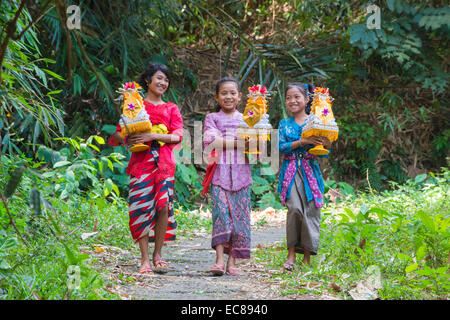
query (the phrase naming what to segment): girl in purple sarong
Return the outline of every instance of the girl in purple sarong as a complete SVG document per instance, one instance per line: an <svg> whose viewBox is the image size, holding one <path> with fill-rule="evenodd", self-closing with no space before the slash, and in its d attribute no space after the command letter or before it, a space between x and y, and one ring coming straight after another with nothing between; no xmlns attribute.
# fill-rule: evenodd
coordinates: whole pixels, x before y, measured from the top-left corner
<svg viewBox="0 0 450 320"><path fill-rule="evenodd" d="M250 214L251 210L250 187L252 183L251 168L247 157L243 152L248 147L248 143L238 143L237 129L244 116L236 109L242 95L239 91L238 82L232 78L223 78L216 83L215 98L221 109L217 112L208 114L205 119L204 126L204 147L210 149L215 149L217 157L217 164L211 180L212 215L213 226L211 247L216 250L216 263L209 269L213 274L218 275L228 274L233 275L239 275L240 271L235 265L235 259L250 259ZM229 256L225 267L224 253Z"/></svg>

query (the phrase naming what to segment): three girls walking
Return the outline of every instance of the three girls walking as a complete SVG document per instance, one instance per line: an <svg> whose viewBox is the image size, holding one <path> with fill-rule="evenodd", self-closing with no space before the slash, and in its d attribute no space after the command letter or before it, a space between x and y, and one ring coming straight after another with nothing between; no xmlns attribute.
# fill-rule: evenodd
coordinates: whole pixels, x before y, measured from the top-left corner
<svg viewBox="0 0 450 320"><path fill-rule="evenodd" d="M139 244L141 255L140 273L167 272L169 265L162 257L162 248L164 241L176 240L176 224L173 208L175 164L173 149L181 143L183 129L183 122L178 106L174 103L162 101L162 96L170 86L170 73L165 65L153 64L141 74L138 82L147 92L143 103L153 125L163 123L169 129L167 134L142 133L133 135L125 139L120 137L120 125L108 142L112 145L144 143L150 146L149 151L132 153L127 169L130 176L129 199L129 226L134 241ZM210 268L210 272L217 275L227 274L239 275L240 271L236 266L236 259L249 259L251 244L250 214L251 210L250 186L252 182L249 160L244 152L248 146L248 142L242 145L238 142L237 129L244 116L236 109L242 97L239 88L239 84L234 78L223 78L217 82L214 95L219 107L218 111L207 115L204 122L204 133L203 142L205 147L216 151L214 170L210 175L213 226L211 246L216 252L215 264ZM305 139L300 138L308 110L310 86L298 83L292 83L286 89L286 105L292 116L281 121L279 125L280 152L285 154L279 178L279 190L283 202L288 208L286 227L288 256L283 268L291 270L295 262L296 253L304 253L303 263L310 264L310 255L317 254L320 231L320 208L322 204L323 182L316 157L306 152L312 146L321 144L328 148L332 145L328 139L316 136ZM148 242L155 242L152 269L148 249ZM223 254L228 254L227 262ZM165 142L162 146L157 142Z"/></svg>

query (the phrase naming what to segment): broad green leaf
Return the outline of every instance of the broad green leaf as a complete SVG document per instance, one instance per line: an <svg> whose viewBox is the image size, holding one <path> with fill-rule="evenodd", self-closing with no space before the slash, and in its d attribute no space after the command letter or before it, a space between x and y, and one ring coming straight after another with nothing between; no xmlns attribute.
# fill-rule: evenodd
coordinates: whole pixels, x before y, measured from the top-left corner
<svg viewBox="0 0 450 320"><path fill-rule="evenodd" d="M61 193L60 197L61 199L65 199L69 197L69 193L68 193L67 189L64 189Z"/></svg>
<svg viewBox="0 0 450 320"><path fill-rule="evenodd" d="M120 192L116 184L113 184L112 189L116 194L118 196L120 196Z"/></svg>
<svg viewBox="0 0 450 320"><path fill-rule="evenodd" d="M348 208L344 208L344 210L350 218L352 218L355 222L357 219L354 213Z"/></svg>
<svg viewBox="0 0 450 320"><path fill-rule="evenodd" d="M427 176L427 174L419 174L421 175L417 175L414 180L415 183L418 184L426 180Z"/></svg>
<svg viewBox="0 0 450 320"><path fill-rule="evenodd" d="M417 213L417 215L425 226L430 230L430 231L435 232L435 226L433 221L427 212L423 211L424 210L419 210Z"/></svg>
<svg viewBox="0 0 450 320"><path fill-rule="evenodd" d="M110 194L113 188L114 183L113 183L111 179L107 179L105 182L103 193L103 196L106 197Z"/></svg>
<svg viewBox="0 0 450 320"><path fill-rule="evenodd" d="M360 212L364 215L367 215L365 214L369 211L369 207L367 205L363 204L360 208Z"/></svg>
<svg viewBox="0 0 450 320"><path fill-rule="evenodd" d="M73 183L75 182L75 175L73 171L71 170L67 170L64 175L67 180Z"/></svg>
<svg viewBox="0 0 450 320"><path fill-rule="evenodd" d="M100 149L96 146L92 144L89 144L87 145L98 152L100 152Z"/></svg>
<svg viewBox="0 0 450 320"><path fill-rule="evenodd" d="M418 268L418 264L417 263L413 263L415 264L412 264L406 267L405 270L406 273L409 273L417 269Z"/></svg>
<svg viewBox="0 0 450 320"><path fill-rule="evenodd" d="M380 208L376 207L373 207L368 210L368 213L372 213L372 212L376 213L381 223L382 221L383 223L383 218L384 216L388 216L389 214L388 212Z"/></svg>
<svg viewBox="0 0 450 320"><path fill-rule="evenodd" d="M103 172L103 164L102 160L97 160L98 165L99 167L99 171L102 172Z"/></svg>
<svg viewBox="0 0 450 320"><path fill-rule="evenodd" d="M54 169L65 166L71 164L71 162L67 161L60 161L56 163L55 163L53 167Z"/></svg>
<svg viewBox="0 0 450 320"><path fill-rule="evenodd" d="M442 266L444 267L440 267L436 269L435 268L435 272L438 274L442 274L446 273L449 267L450 266Z"/></svg>
<svg viewBox="0 0 450 320"><path fill-rule="evenodd" d="M111 125L105 125L102 127L102 131L103 131L110 135L114 134L116 130L117 126Z"/></svg>
<svg viewBox="0 0 450 320"><path fill-rule="evenodd" d="M100 144L105 144L105 142L103 138L99 136L95 136L97 135L93 136L97 143Z"/></svg>
<svg viewBox="0 0 450 320"><path fill-rule="evenodd" d="M342 219L341 218L340 223L345 223L349 222L349 217L347 215L343 214L339 214L338 217L339 215Z"/></svg>
<svg viewBox="0 0 450 320"><path fill-rule="evenodd" d="M405 261L409 261L413 259L409 256L402 253L399 253L396 255L400 260Z"/></svg>
<svg viewBox="0 0 450 320"><path fill-rule="evenodd" d="M350 195L354 195L354 188L352 186L345 182L338 182L338 186L340 187L341 193L345 196Z"/></svg>
<svg viewBox="0 0 450 320"><path fill-rule="evenodd" d="M422 244L416 251L416 259L418 262L422 261L426 254L426 250L427 248L425 244Z"/></svg>
<svg viewBox="0 0 450 320"><path fill-rule="evenodd" d="M425 265L424 269L414 271L418 274L425 276L431 276L435 274L434 270L426 266Z"/></svg>
<svg viewBox="0 0 450 320"><path fill-rule="evenodd" d="M113 163L107 158L106 157L107 164L109 168L113 173L114 171Z"/></svg>
<svg viewBox="0 0 450 320"><path fill-rule="evenodd" d="M0 242L0 255L6 251L7 250L9 250L17 246L18 242L16 238L8 238L4 239L1 239Z"/></svg>

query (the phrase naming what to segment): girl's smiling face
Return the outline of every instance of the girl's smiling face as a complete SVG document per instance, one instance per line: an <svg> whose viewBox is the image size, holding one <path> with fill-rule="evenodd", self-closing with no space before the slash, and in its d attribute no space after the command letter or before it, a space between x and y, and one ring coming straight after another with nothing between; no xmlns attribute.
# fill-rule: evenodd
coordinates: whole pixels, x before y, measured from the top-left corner
<svg viewBox="0 0 450 320"><path fill-rule="evenodd" d="M236 108L241 98L242 94L239 92L237 84L231 81L228 81L221 84L219 90L218 94L215 94L215 99L219 104L221 108L225 113L234 111Z"/></svg>
<svg viewBox="0 0 450 320"><path fill-rule="evenodd" d="M169 80L165 74L162 71L158 70L152 77L151 82L148 83L148 90L153 92L155 94L160 96L161 95L168 89L169 85Z"/></svg>
<svg viewBox="0 0 450 320"><path fill-rule="evenodd" d="M296 114L300 112L305 112L305 108L308 101L304 94L298 87L295 86L287 90L286 95L286 99L285 101L287 109L293 114Z"/></svg>

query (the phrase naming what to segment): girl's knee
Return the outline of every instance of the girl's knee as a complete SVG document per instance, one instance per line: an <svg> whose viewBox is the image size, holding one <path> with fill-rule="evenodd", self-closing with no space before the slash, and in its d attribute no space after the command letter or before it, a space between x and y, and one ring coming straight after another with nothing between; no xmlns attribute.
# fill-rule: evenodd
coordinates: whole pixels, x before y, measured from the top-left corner
<svg viewBox="0 0 450 320"><path fill-rule="evenodd" d="M169 211L167 206L159 209L157 215L158 213L158 218L162 217L160 216L168 217L168 213Z"/></svg>

